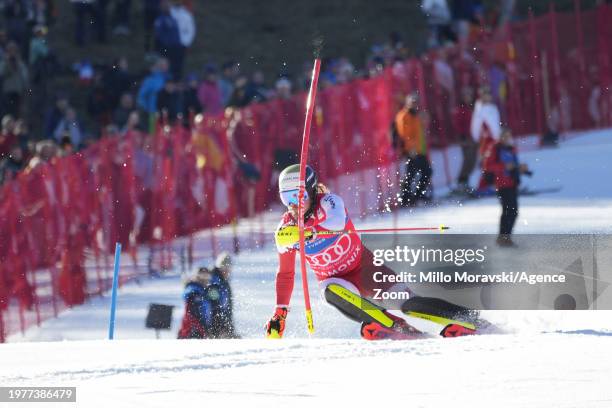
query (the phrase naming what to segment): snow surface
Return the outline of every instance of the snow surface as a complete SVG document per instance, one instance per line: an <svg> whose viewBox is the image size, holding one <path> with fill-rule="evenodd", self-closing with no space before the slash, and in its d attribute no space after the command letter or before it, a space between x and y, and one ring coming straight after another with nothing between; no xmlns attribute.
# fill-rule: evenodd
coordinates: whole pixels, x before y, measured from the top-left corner
<svg viewBox="0 0 612 408"><path fill-rule="evenodd" d="M518 336L484 336L469 338L370 343L358 340L286 340L274 342L263 340L207 341L145 340L7 344L1 348L0 379L3 385L60 385L77 387L77 406L82 407L171 407L175 406L228 407L312 406L318 403L322 407L373 406L439 407L444 406L465 407L612 407L612 390L609 386L612 337L574 334L547 334Z"/></svg>
<svg viewBox="0 0 612 408"><path fill-rule="evenodd" d="M390 403L417 407L451 405L479 407L612 407L612 313L608 311L550 312L482 312L485 317L508 330L510 334L460 338L368 343L359 339L358 326L342 316L316 296L316 280L310 280L316 331L312 339L306 335L301 286L297 283L284 341L262 341L263 327L273 308L276 259L270 241L264 250L246 251L237 257L232 279L237 327L243 340L193 341L174 341L182 315L181 292L183 283L179 274L126 285L119 291L115 342L103 341L107 334L109 296L91 299L87 304L62 313L60 317L9 338L9 344L0 345L0 385L77 385L78 406L91 407L114 405L119 407L222 404L256 406L287 403L298 406L320 402L324 404L356 402L360 405ZM600 130L570 138L557 149L533 150L533 139L523 142L521 159L529 164L536 174L524 183L532 188L563 187L558 193L521 197L516 233L612 233L612 193L609 182L612 178L612 130ZM459 203L446 203L438 207L400 210L398 224L410 226L447 224L453 233L496 233L500 207L495 198ZM163 340L154 340L154 333L144 328L145 313L150 302L175 305L172 331L160 333ZM358 227L391 226L395 214L385 213L356 222ZM279 212L272 212L263 218L267 229L276 223ZM350 190L341 193L350 204ZM452 160L458 152L450 148L448 153Z"/></svg>

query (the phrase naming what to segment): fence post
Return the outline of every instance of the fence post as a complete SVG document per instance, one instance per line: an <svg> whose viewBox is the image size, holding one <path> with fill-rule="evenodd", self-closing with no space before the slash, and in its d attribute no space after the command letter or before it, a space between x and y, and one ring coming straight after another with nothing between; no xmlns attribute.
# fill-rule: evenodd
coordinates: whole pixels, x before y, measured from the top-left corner
<svg viewBox="0 0 612 408"><path fill-rule="evenodd" d="M610 91L609 87L612 75L609 51L609 29L610 21L609 23L610 6L606 4L601 4L596 8L597 40L599 71L599 78L601 90L601 96L602 100L607 101L603 105L607 112L602 112L603 119L602 124L605 126L612 124L612 108L610 105Z"/></svg>
<svg viewBox="0 0 612 408"><path fill-rule="evenodd" d="M4 343L5 341L5 330L3 316L3 312L2 305L0 305L0 343Z"/></svg>
<svg viewBox="0 0 612 408"><path fill-rule="evenodd" d="M552 72L551 98L553 102L551 106L559 106L560 110L561 88L560 55L559 50L557 20L557 14L555 8L554 2L549 2L549 17L550 21L551 43L552 48L550 65ZM561 121L560 125L562 130L570 130L568 129L564 129Z"/></svg>
<svg viewBox="0 0 612 408"><path fill-rule="evenodd" d="M416 73L418 80L418 86L419 104L423 107L429 111L431 111L427 106L426 89L424 76L424 72L422 62L419 58L415 62L416 69ZM429 158L430 144L428 138L425 136L427 148L427 154ZM431 119L428 124L431 126ZM424 129L426 132L430 129Z"/></svg>
<svg viewBox="0 0 612 408"><path fill-rule="evenodd" d="M535 21L533 12L530 8L528 15L530 42L530 48L532 64L533 84L533 93L535 104L536 131L540 137L543 133L542 110L542 101L540 91L541 82L540 73L541 66L540 68L535 27Z"/></svg>
<svg viewBox="0 0 612 408"><path fill-rule="evenodd" d="M443 155L444 167L446 180L446 184L449 188L452 183L452 178L450 172L447 150L449 145L446 133L446 122L444 116L444 112L447 112L442 105L443 101L443 93L440 88L441 87L440 80L437 75L438 73L434 65L433 69L434 77L434 92L436 99L437 130L442 146L441 151ZM449 90L449 101L452 100ZM450 109L455 108L450 106L445 104Z"/></svg>
<svg viewBox="0 0 612 408"><path fill-rule="evenodd" d="M93 242L92 248L94 256L94 262L96 273L97 282L98 288L97 292L99 296L103 293L104 289L103 279L101 274L100 257L100 251L97 242Z"/></svg>
<svg viewBox="0 0 612 408"><path fill-rule="evenodd" d="M420 105L426 108L427 106L426 92L426 88L424 74L423 64L421 60L417 60L417 65L418 85ZM450 171L448 167L447 147L448 146L444 145L441 150L443 157L446 178L448 187L452 181L450 175ZM425 137L427 152L427 158L431 163L431 144L427 135L427 133ZM424 130L424 132L430 133L432 132L427 132L431 129L433 121L431 113L430 113L429 128ZM427 109L428 113L434 111L431 109ZM431 187L433 190L433 180L431 180Z"/></svg>
<svg viewBox="0 0 612 408"><path fill-rule="evenodd" d="M37 326L40 326L41 323L40 304L38 292L38 283L36 277L36 272L33 267L31 270L30 268L30 274L32 282L32 290L34 294L34 306Z"/></svg>
<svg viewBox="0 0 612 408"><path fill-rule="evenodd" d="M574 0L574 14L576 21L576 36L578 40L578 61L580 72L580 82L584 85L587 83L584 44L584 32L582 29L582 11L580 5L580 0ZM586 123L584 119L586 110L582 107L579 109L580 115L578 119L578 127L586 127ZM579 106L586 106L586 98L584 97L586 94L583 85L578 88L578 99L585 102Z"/></svg>
<svg viewBox="0 0 612 408"><path fill-rule="evenodd" d="M506 22L504 26L504 39L507 47L508 57L505 66L508 77L507 82L507 107L508 125L515 132L524 133L524 125L522 109L522 105L520 102L516 63L516 52L513 41L510 23Z"/></svg>
<svg viewBox="0 0 612 408"><path fill-rule="evenodd" d="M25 322L24 307L21 301L19 301L19 306L18 308L19 312L19 316L20 330L23 336L24 334L25 336L26 320Z"/></svg>
<svg viewBox="0 0 612 408"><path fill-rule="evenodd" d="M268 170L265 169L264 155L269 152L263 152L265 141L262 140L262 117L259 110L253 109L253 123L255 131L253 140L257 147L255 150L255 160L258 165L262 178L257 182L255 204L256 216L259 227L258 239L256 241L258 248L263 248L266 234L265 231L263 218L264 210L266 206L266 186L270 178L265 176Z"/></svg>
<svg viewBox="0 0 612 408"><path fill-rule="evenodd" d="M51 294L53 312L53 316L56 317L58 316L58 310L57 299L58 295L57 286L57 269L55 265L50 266L51 284L52 296Z"/></svg>
<svg viewBox="0 0 612 408"><path fill-rule="evenodd" d="M225 180L227 185L229 198L231 224L233 243L234 253L238 254L240 249L237 229L238 217L237 206L238 208L234 177L233 164L230 146L230 126L228 121L227 129L221 131L221 139L224 157L224 166ZM193 234L190 234L190 259L192 259L193 238Z"/></svg>
<svg viewBox="0 0 612 408"><path fill-rule="evenodd" d="M210 232L211 248L212 258L215 259L218 252L217 243L217 239L215 233L215 228L214 221L212 221L210 227Z"/></svg>

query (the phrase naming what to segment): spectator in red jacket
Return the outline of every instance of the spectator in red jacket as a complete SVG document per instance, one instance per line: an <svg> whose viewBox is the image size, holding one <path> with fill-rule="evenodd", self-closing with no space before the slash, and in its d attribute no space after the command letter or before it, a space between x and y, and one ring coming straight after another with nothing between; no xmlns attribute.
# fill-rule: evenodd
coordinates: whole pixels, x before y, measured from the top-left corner
<svg viewBox="0 0 612 408"><path fill-rule="evenodd" d="M203 111L213 115L218 115L222 114L224 109L221 89L219 85L218 72L217 67L213 64L207 64L204 69L204 78L198 88L198 98Z"/></svg>
<svg viewBox="0 0 612 408"><path fill-rule="evenodd" d="M494 177L494 182L498 197L501 203L502 209L499 232L497 243L501 246L515 246L511 239L512 230L518 215L518 188L520 184L520 176L523 174L531 174L526 164L519 163L516 148L515 148L512 134L510 130L506 129L502 131L499 142L495 143L485 159L487 168L490 170Z"/></svg>
<svg viewBox="0 0 612 408"><path fill-rule="evenodd" d="M476 163L478 146L471 135L471 123L473 111L473 90L470 86L462 89L460 106L455 107L452 112L452 122L454 134L457 139L462 151L463 159L457 182L457 191L468 193L471 190L468 183L470 175L474 169Z"/></svg>

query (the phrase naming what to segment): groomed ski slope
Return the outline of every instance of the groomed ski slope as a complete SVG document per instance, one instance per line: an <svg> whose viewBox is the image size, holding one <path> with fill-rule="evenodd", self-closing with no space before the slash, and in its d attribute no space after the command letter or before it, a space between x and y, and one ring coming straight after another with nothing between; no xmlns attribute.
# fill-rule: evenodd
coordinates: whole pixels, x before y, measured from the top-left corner
<svg viewBox="0 0 612 408"><path fill-rule="evenodd" d="M359 340L288 340L273 342L264 340L208 341L143 340L9 344L2 347L2 385L68 385L77 387L77 407L180 407L187 406L210 407L311 407L316 404L321 407L375 406L432 407L528 407L583 408L612 406L612 390L609 386L612 337L562 334L493 336L445 340L367 343Z"/></svg>
<svg viewBox="0 0 612 408"><path fill-rule="evenodd" d="M510 334L451 339L436 339L369 343L358 339L358 326L324 304L316 294L316 281L310 281L316 332L311 340L306 335L300 284L296 284L285 340L262 341L263 327L273 308L276 255L270 245L264 250L240 254L232 278L237 326L243 340L195 341L173 341L182 315L179 275L126 286L119 293L115 342L103 341L107 331L108 297L95 299L21 335L11 336L10 344L0 345L0 385L77 385L78 407L163 407L184 405L275 406L282 404L331 406L396 404L412 407L466 406L479 407L612 407L612 313L607 311L555 312L483 312L484 316L508 330ZM602 130L572 138L556 149L523 152L522 159L534 169L535 177L524 182L534 189L563 185L559 193L522 198L516 233L612 232L612 163L612 131ZM433 209L403 210L398 217L400 225L451 225L453 233L495 233L500 209L494 198L458 204L449 203ZM151 301L176 305L172 332L161 333L164 340L156 341L153 333L143 328L146 309ZM393 221L391 213L355 223L360 227L387 226Z"/></svg>

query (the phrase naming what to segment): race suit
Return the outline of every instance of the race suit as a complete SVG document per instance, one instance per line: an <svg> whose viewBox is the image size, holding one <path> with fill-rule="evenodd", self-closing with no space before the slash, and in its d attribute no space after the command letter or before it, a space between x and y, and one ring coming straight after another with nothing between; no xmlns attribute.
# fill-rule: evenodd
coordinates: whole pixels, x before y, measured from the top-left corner
<svg viewBox="0 0 612 408"><path fill-rule="evenodd" d="M361 292L360 275L361 262L364 251L361 240L358 234L353 232L354 226L348 215L343 200L335 194L328 193L319 195L315 199L313 214L305 223L305 228L314 232L313 237L305 243L306 261L323 287L326 282L336 282L359 293ZM276 277L277 307L288 307L294 285L296 246L284 247L277 246L279 258L279 266ZM283 216L277 230L290 225L297 225L297 220L287 211ZM346 231L341 233L325 235L323 231Z"/></svg>

